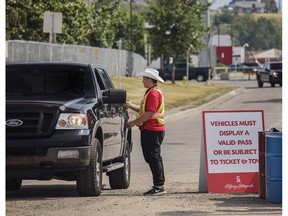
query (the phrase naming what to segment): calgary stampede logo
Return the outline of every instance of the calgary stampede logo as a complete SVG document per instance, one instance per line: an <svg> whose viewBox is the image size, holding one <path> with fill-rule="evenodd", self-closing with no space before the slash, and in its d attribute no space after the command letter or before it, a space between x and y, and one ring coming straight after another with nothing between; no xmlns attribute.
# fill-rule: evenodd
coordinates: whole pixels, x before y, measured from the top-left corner
<svg viewBox="0 0 288 216"><path fill-rule="evenodd" d="M236 184L227 184L225 185L225 189L230 190L234 190L243 188L248 189L246 188L251 188L253 187L253 183L249 185L243 184L241 181L241 180L240 176L236 176Z"/></svg>

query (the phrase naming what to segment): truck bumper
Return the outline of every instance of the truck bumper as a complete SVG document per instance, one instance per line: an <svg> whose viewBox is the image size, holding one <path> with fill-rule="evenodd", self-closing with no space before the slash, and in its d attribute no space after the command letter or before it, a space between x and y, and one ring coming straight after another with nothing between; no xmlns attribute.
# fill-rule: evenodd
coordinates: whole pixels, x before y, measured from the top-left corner
<svg viewBox="0 0 288 216"><path fill-rule="evenodd" d="M40 179L49 173L52 175L55 173L66 172L79 170L89 165L90 159L90 147L89 145L91 137L89 131L64 131L55 133L51 138L6 140L6 172L7 178L36 179Z"/></svg>

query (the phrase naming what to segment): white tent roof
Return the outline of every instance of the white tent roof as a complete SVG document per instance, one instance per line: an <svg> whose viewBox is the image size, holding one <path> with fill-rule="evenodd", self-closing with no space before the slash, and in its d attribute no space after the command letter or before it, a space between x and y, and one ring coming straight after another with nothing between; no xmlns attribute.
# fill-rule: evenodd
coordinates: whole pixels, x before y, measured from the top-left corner
<svg viewBox="0 0 288 216"><path fill-rule="evenodd" d="M277 49L272 49L265 51L261 53L255 55L254 57L258 59L261 58L282 58L282 51Z"/></svg>

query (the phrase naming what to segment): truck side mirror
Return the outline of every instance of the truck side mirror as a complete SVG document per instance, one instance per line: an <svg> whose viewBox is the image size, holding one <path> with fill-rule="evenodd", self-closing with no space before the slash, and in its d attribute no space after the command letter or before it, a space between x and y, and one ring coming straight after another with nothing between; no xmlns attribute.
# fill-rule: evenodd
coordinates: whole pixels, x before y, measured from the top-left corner
<svg viewBox="0 0 288 216"><path fill-rule="evenodd" d="M122 89L109 89L101 91L102 93L102 99L104 104L107 103L125 103L126 101L126 90Z"/></svg>

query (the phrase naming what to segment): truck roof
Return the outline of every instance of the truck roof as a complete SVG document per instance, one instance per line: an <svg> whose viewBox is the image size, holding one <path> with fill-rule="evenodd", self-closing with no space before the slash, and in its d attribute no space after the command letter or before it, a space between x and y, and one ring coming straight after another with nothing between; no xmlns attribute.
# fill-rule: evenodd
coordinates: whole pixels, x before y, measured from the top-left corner
<svg viewBox="0 0 288 216"><path fill-rule="evenodd" d="M5 64L8 65L61 65L82 66L97 65L95 66L103 68L103 66L99 64L90 63L80 62L76 62L60 61L38 61L36 62L33 61L29 62L9 62Z"/></svg>

